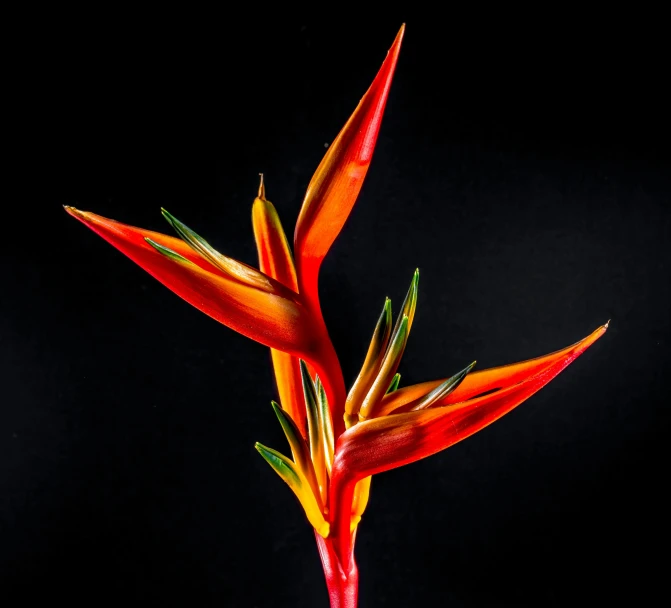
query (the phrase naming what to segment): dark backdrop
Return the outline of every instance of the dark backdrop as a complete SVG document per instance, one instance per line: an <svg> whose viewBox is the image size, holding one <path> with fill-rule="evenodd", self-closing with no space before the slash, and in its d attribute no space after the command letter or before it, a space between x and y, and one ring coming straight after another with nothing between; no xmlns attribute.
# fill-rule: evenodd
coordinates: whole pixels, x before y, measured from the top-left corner
<svg viewBox="0 0 671 608"><path fill-rule="evenodd" d="M385 295L400 303L415 267L421 268L418 315L401 370L404 384L450 375L475 358L480 369L536 356L569 345L612 318L609 332L549 386L492 427L428 460L376 477L358 540L361 606L569 606L620 599L647 606L663 581L669 503L663 495L667 472L670 229L667 70L654 15L588 21L582 16L399 12L369 21L343 17L278 19L259 10L255 18L115 11L39 13L9 28L19 32L6 95L17 105L5 118L18 132L9 178L19 178L19 190L5 199L0 312L0 594L21 607L58 599L75 606L117 606L135 602L148 606L326 606L326 592L312 533L295 499L252 448L255 440L284 450L284 438L268 403L274 394L268 351L195 311L61 210L65 203L139 226L169 232L158 211L163 205L227 254L256 263L249 211L260 172L290 234L307 184L323 153L366 90L403 20L408 29L374 159L359 201L322 268L322 305L349 384L355 377Z"/></svg>

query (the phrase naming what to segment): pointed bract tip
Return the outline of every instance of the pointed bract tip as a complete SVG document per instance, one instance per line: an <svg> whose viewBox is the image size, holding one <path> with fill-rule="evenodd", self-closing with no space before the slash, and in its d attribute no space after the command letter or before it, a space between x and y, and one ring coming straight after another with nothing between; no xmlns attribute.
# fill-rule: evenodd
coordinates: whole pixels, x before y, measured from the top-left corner
<svg viewBox="0 0 671 608"><path fill-rule="evenodd" d="M148 237L144 237L144 240L159 253L174 261L178 262L182 262L188 264L192 264L191 262L179 254L172 250L154 241Z"/></svg>
<svg viewBox="0 0 671 608"><path fill-rule="evenodd" d="M403 23L400 28L398 32L395 40L394 43L395 46L401 43L406 29L406 23Z"/></svg>
<svg viewBox="0 0 671 608"><path fill-rule="evenodd" d="M163 216L169 223L173 224L173 223L175 219L165 208L161 207L161 213Z"/></svg>
<svg viewBox="0 0 671 608"><path fill-rule="evenodd" d="M85 212L83 212L79 210L72 206L64 205L63 206L64 210L69 214L74 217L81 218L85 217Z"/></svg>
<svg viewBox="0 0 671 608"><path fill-rule="evenodd" d="M263 173L259 173L260 181L258 191L258 198L265 199L266 197L265 187L264 180L264 175Z"/></svg>

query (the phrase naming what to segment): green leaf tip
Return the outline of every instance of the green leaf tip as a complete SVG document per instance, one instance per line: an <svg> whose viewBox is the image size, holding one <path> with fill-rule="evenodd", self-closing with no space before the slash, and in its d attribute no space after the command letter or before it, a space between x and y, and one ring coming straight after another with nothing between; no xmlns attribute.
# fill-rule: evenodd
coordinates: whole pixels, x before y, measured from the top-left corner
<svg viewBox="0 0 671 608"><path fill-rule="evenodd" d="M453 392L476 365L476 361L473 362L456 374L446 380L424 396L412 404L411 411L423 410L432 406L442 399L446 397Z"/></svg>
<svg viewBox="0 0 671 608"><path fill-rule="evenodd" d="M157 251L163 255L175 261L185 263L191 264L191 262L179 254L168 248L154 241L148 237L145 237L145 241L149 244Z"/></svg>
<svg viewBox="0 0 671 608"><path fill-rule="evenodd" d="M293 464L287 457L277 451L256 441L255 448L268 463L288 485L294 484L301 485L301 479Z"/></svg>
<svg viewBox="0 0 671 608"><path fill-rule="evenodd" d="M400 382L401 375L400 373L396 373L393 378L387 391L386 394L388 394L392 393L397 390Z"/></svg>

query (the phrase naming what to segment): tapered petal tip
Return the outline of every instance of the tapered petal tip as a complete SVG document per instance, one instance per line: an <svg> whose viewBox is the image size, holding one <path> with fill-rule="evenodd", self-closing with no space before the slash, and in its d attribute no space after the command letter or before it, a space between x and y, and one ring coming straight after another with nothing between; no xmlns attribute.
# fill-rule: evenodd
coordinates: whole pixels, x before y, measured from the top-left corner
<svg viewBox="0 0 671 608"><path fill-rule="evenodd" d="M395 49L399 47L402 42L405 33L406 27L406 25L407 24L403 23L400 28L392 46L392 49Z"/></svg>
<svg viewBox="0 0 671 608"><path fill-rule="evenodd" d="M72 206L64 205L63 206L65 211L72 216L77 218L80 219L84 219L85 217L85 212L83 212L79 210Z"/></svg>
<svg viewBox="0 0 671 608"><path fill-rule="evenodd" d="M163 217L170 225L174 227L177 222L176 218L169 213L165 208L161 207L160 210Z"/></svg>
<svg viewBox="0 0 671 608"><path fill-rule="evenodd" d="M258 198L263 199L267 198L266 197L264 178L264 174L263 173L259 173L260 181L258 189Z"/></svg>

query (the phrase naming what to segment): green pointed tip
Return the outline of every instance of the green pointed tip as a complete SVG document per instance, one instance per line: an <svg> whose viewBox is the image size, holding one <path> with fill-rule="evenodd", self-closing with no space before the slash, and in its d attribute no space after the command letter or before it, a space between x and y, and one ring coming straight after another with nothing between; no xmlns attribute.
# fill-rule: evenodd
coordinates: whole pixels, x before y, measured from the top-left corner
<svg viewBox="0 0 671 608"><path fill-rule="evenodd" d="M152 246L155 250L169 258L175 261L182 262L191 263L187 259L172 250L157 243L148 237L145 237L145 241Z"/></svg>
<svg viewBox="0 0 671 608"><path fill-rule="evenodd" d="M412 286L413 294L415 301L416 299L418 290L419 274L419 269L416 269L413 275L412 282L411 281Z"/></svg>
<svg viewBox="0 0 671 608"><path fill-rule="evenodd" d="M308 380L311 384L312 381L307 365L305 361L301 359L299 359L299 363L302 377L303 381L304 381Z"/></svg>
<svg viewBox="0 0 671 608"><path fill-rule="evenodd" d="M419 278L419 269L416 269L413 274L409 291L412 295L412 298L415 299L417 294Z"/></svg>
<svg viewBox="0 0 671 608"><path fill-rule="evenodd" d="M292 472L291 462L281 453L258 442L255 443L255 448L269 464L279 472L283 469L288 470Z"/></svg>
<svg viewBox="0 0 671 608"><path fill-rule="evenodd" d="M189 241L201 241L206 244L202 238L171 214L164 208L161 208L161 212L163 216L171 225L176 231L180 237L188 243L193 244Z"/></svg>
<svg viewBox="0 0 671 608"><path fill-rule="evenodd" d="M161 213L164 218L172 225L176 220L165 208L161 207Z"/></svg>
<svg viewBox="0 0 671 608"><path fill-rule="evenodd" d="M398 322L398 327L391 339L386 356L392 356L396 358L400 357L405 347L408 335L409 325L409 317L404 313Z"/></svg>
<svg viewBox="0 0 671 608"><path fill-rule="evenodd" d="M471 371L476 365L476 361L474 361L466 367L451 378L453 385L450 392L455 389L458 385Z"/></svg>
<svg viewBox="0 0 671 608"><path fill-rule="evenodd" d="M461 383L474 367L477 361L474 361L462 370L446 380L424 396L412 407L410 411L424 410L432 406L452 393Z"/></svg>
<svg viewBox="0 0 671 608"><path fill-rule="evenodd" d="M301 374L303 393L308 413L308 420L310 417L310 412L316 412L317 404L317 394L315 389L315 385L310 375L307 365L304 360L299 359Z"/></svg>
<svg viewBox="0 0 671 608"><path fill-rule="evenodd" d="M164 208L161 208L161 212L163 216L182 239L193 248L198 251L197 245L203 245L207 246L206 242L184 224L171 214ZM202 240L202 244L198 242Z"/></svg>
<svg viewBox="0 0 671 608"><path fill-rule="evenodd" d="M393 378L387 391L386 394L388 394L392 393L397 390L400 382L401 377L401 373L396 373Z"/></svg>

